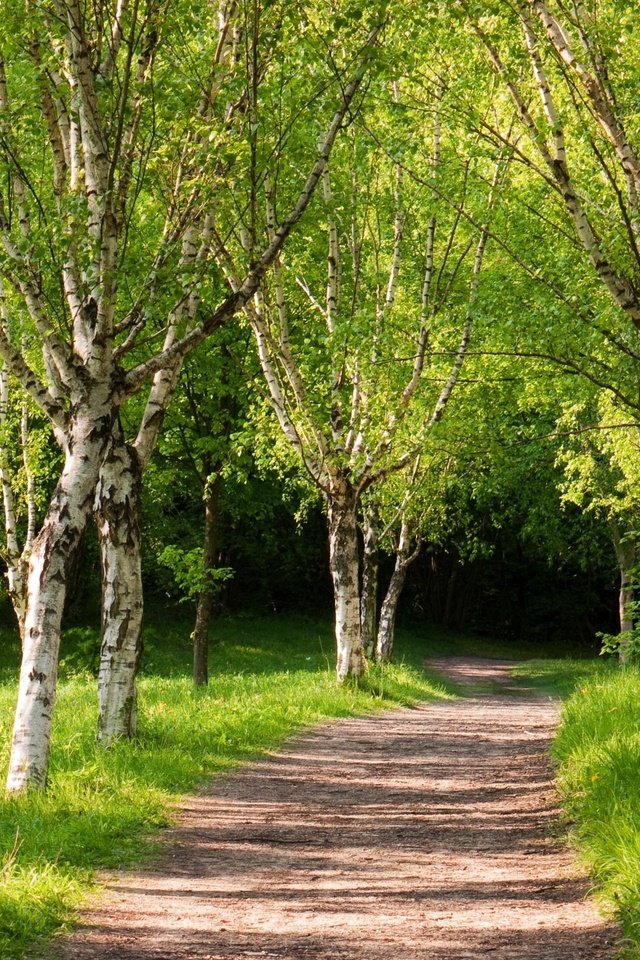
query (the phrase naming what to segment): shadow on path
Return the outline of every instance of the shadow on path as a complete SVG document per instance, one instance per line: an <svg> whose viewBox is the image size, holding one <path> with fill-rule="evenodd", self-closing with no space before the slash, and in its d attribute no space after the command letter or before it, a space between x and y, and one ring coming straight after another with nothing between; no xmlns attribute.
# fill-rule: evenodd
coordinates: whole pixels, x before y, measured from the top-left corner
<svg viewBox="0 0 640 960"><path fill-rule="evenodd" d="M450 658L429 663L455 682L470 685L471 697L330 724L288 741L282 751L213 784L208 792L185 803L179 827L168 832L165 851L153 869L114 878L100 906L86 916L83 928L59 945L63 960L164 960L242 958L340 958L359 960L498 958L502 960L597 960L614 957L617 928L604 923L586 896L587 886L568 854L552 837L557 811L547 758L549 740L556 722L556 704L538 694L504 697L494 691L510 684L506 662Z"/></svg>

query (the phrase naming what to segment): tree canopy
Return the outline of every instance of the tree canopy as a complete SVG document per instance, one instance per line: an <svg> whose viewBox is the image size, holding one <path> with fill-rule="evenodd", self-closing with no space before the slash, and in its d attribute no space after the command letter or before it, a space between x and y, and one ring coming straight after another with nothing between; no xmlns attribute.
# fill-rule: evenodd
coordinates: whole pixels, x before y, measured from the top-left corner
<svg viewBox="0 0 640 960"><path fill-rule="evenodd" d="M549 572L598 570L601 618L590 631L610 630L611 585L618 575L620 628L627 638L634 634L640 335L640 148L637 112L640 76L631 3L599 0L576 4L527 0L414 5L225 0L210 3L44 0L9 0L0 25L0 479L3 495L7 587L25 641L9 789L45 786L61 621L78 550L93 549L100 558L102 610L98 732L102 742L135 735L136 671L141 652L143 586L155 597L182 591L197 606L194 681L205 683L209 624L215 609L268 569L278 541L306 568L286 594L303 604L314 580L323 599L333 592L338 680L363 676L368 656L391 657L395 612L406 575L415 599L428 569L450 565L447 606L452 610L455 571L504 555L532 558ZM318 544L323 513L327 520L328 550ZM97 523L97 543L87 540L91 515Z"/></svg>

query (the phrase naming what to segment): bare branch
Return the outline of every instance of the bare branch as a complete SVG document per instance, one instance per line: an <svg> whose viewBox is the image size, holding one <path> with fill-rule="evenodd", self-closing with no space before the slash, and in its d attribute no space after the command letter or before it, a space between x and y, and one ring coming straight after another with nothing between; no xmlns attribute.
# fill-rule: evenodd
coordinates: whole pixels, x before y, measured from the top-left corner
<svg viewBox="0 0 640 960"><path fill-rule="evenodd" d="M376 27L370 34L365 45L364 55L357 67L353 78L342 90L342 103L336 112L325 136L319 146L317 158L295 204L287 216L276 228L274 236L243 280L238 289L228 296L201 324L170 347L149 360L136 366L126 374L120 392L121 400L137 391L143 383L159 370L184 356L247 304L258 288L268 270L279 254L286 240L304 213L322 176L338 133L348 116L351 105L362 83L367 68L370 52L378 37L380 27Z"/></svg>

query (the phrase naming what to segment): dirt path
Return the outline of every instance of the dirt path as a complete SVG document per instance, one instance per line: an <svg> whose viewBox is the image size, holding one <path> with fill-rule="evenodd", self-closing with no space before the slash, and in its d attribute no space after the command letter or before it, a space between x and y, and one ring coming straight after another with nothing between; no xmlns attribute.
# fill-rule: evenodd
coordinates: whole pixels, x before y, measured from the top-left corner
<svg viewBox="0 0 640 960"><path fill-rule="evenodd" d="M423 705L366 718L341 721L298 736L280 752L215 783L206 794L186 803L179 826L168 833L166 852L152 869L115 878L98 907L86 916L83 928L59 946L64 960L223 960L246 958L377 960L524 958L528 960L596 960L613 957L617 930L601 921L569 856L550 836L556 814L546 755L556 716L555 706L547 698L476 693L471 699ZM457 680L471 684L508 682L504 662L453 659L432 664Z"/></svg>

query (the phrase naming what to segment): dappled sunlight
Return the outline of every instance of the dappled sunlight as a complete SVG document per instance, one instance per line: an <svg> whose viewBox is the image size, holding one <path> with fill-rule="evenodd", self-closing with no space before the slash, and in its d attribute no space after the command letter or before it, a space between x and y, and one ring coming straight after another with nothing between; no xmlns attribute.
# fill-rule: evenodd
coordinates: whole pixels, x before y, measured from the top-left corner
<svg viewBox="0 0 640 960"><path fill-rule="evenodd" d="M586 897L587 887L571 857L550 836L558 812L547 760L548 741L556 721L555 706L545 697L507 698L489 694L336 723L296 738L282 751L235 773L184 805L182 822L166 836L166 851L156 868L122 878L111 887L114 913L97 911L65 957L95 957L94 950L127 958L204 956L208 959L253 956L290 958L450 958L595 958L612 956L616 929L605 924ZM500 682L500 674L476 665L465 674L471 682Z"/></svg>

